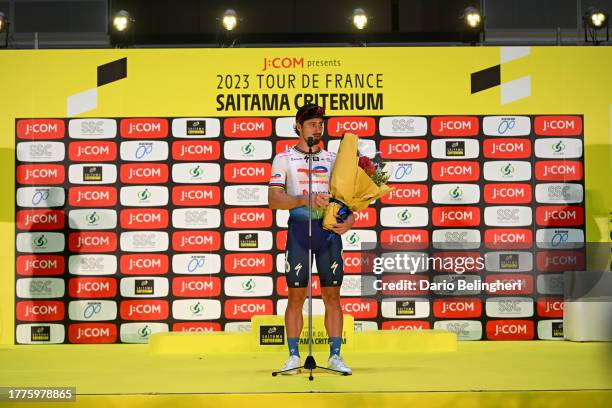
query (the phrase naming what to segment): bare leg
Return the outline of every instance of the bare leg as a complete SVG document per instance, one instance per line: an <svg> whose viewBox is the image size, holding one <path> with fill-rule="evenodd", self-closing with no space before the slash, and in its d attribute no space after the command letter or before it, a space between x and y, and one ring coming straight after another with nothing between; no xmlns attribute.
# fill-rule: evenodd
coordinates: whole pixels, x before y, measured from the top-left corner
<svg viewBox="0 0 612 408"><path fill-rule="evenodd" d="M340 287L322 287L322 296L325 306L325 326L329 337L342 337L343 321L343 316L340 301Z"/></svg>
<svg viewBox="0 0 612 408"><path fill-rule="evenodd" d="M288 302L285 314L285 325L287 333L287 337L299 337L303 328L303 307L307 294L307 288L289 288Z"/></svg>

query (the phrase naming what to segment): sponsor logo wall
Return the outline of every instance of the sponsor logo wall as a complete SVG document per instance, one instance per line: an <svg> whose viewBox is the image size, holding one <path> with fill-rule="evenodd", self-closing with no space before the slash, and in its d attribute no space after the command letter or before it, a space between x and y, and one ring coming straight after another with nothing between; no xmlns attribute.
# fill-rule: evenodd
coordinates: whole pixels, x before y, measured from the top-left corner
<svg viewBox="0 0 612 408"><path fill-rule="evenodd" d="M288 212L267 209L267 189L273 156L296 143L292 117L225 118L167 118L16 119L16 277L16 344L77 343L145 343L152 333L163 331L249 330L252 315L282 314L286 307L287 286L283 275ZM455 331L461 340L499 340L562 339L563 270L584 270L584 202L583 117L578 115L422 116L332 117L326 121L326 148L335 152L344 131L359 133L361 153L382 152L395 191L356 216L355 228L343 236L345 279L341 292L343 312L354 316L356 330L440 328ZM408 252L412 256L484 258L484 268L468 268L464 271L423 267L411 275L400 269L373 274L373 259ZM434 283L463 281L468 290L440 290L373 289L376 279L386 283L408 280ZM480 288L480 282L520 282L519 290L486 291ZM313 300L314 313L324 313L321 299ZM320 295L319 280L314 276L314 295Z"/></svg>

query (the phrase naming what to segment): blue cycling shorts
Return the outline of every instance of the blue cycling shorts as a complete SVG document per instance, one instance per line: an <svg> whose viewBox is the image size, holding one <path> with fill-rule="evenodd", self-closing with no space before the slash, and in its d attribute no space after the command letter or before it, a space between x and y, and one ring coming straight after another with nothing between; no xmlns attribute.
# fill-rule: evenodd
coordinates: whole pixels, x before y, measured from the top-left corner
<svg viewBox="0 0 612 408"><path fill-rule="evenodd" d="M342 286L343 277L342 239L339 235L323 229L321 219L312 219L312 250L321 286L323 287ZM285 272L288 288L304 288L308 286L308 220L297 220L290 217L288 224L288 230L286 252Z"/></svg>

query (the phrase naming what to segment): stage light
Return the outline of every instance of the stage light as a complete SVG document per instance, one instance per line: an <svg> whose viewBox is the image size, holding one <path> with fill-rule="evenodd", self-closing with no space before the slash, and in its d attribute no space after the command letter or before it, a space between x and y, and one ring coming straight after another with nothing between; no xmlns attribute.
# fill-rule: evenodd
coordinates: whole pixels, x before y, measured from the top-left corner
<svg viewBox="0 0 612 408"><path fill-rule="evenodd" d="M604 25L607 18L604 13L599 12L592 15L591 16L592 25L595 27L601 27Z"/></svg>
<svg viewBox="0 0 612 408"><path fill-rule="evenodd" d="M124 32L128 31L130 27L132 22L134 21L130 16L128 12L124 10L121 10L114 16L113 21L113 26L117 32Z"/></svg>
<svg viewBox="0 0 612 408"><path fill-rule="evenodd" d="M235 9L226 9L222 15L216 19L218 23L217 40L219 47L227 47L231 48L240 46L239 35L239 28L242 21Z"/></svg>
<svg viewBox="0 0 612 408"><path fill-rule="evenodd" d="M221 20L223 26L226 31L230 31L234 30L237 26L238 24L238 19L236 11L233 9L227 9L224 13Z"/></svg>
<svg viewBox="0 0 612 408"><path fill-rule="evenodd" d="M606 25L607 21L607 13L604 12L593 7L591 7L586 11L585 17L589 26L596 29L602 28Z"/></svg>
<svg viewBox="0 0 612 408"><path fill-rule="evenodd" d="M7 31L8 21L5 14L1 12L0 13L0 33Z"/></svg>
<svg viewBox="0 0 612 408"><path fill-rule="evenodd" d="M351 19L353 24L356 29L361 30L365 29L368 23L368 17L363 8L356 8L353 12Z"/></svg>
<svg viewBox="0 0 612 408"><path fill-rule="evenodd" d="M479 10L473 6L469 6L464 9L463 14L459 17L462 21L468 32L466 33L463 41L469 42L473 45L476 45L478 43L484 43L485 39L485 35L484 24L485 18Z"/></svg>
<svg viewBox="0 0 612 408"><path fill-rule="evenodd" d="M606 41L609 41L609 29L608 12L593 7L589 7L583 16L583 27L585 35L585 42L590 42L596 45L600 43L598 36L598 32L603 30L605 27L606 35L605 33Z"/></svg>
<svg viewBox="0 0 612 408"><path fill-rule="evenodd" d="M0 12L0 33L4 33L4 43L2 47L3 48L8 48L9 44L9 34L10 36L9 29L9 21L5 14L2 12Z"/></svg>
<svg viewBox="0 0 612 408"><path fill-rule="evenodd" d="M467 7L464 11L462 18L464 22L467 27L473 30L477 30L481 28L483 20L481 13L477 9L473 7Z"/></svg>
<svg viewBox="0 0 612 408"><path fill-rule="evenodd" d="M126 47L134 44L134 31L135 19L125 10L121 10L112 17L112 25L110 35L110 41L113 46L121 48Z"/></svg>

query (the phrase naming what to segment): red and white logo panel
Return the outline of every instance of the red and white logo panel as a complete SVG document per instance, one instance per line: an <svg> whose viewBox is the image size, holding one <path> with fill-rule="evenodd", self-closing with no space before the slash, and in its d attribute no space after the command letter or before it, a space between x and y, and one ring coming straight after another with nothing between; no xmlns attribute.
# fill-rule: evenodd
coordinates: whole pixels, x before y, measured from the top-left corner
<svg viewBox="0 0 612 408"><path fill-rule="evenodd" d="M431 132L433 136L475 136L479 134L479 120L477 117L467 116L443 116L439 117L433 117L431 120Z"/></svg>
<svg viewBox="0 0 612 408"><path fill-rule="evenodd" d="M361 137L369 137L374 135L376 131L376 120L371 117L333 117L328 120L326 129L330 136L339 137L347 133L351 133L356 134Z"/></svg>

